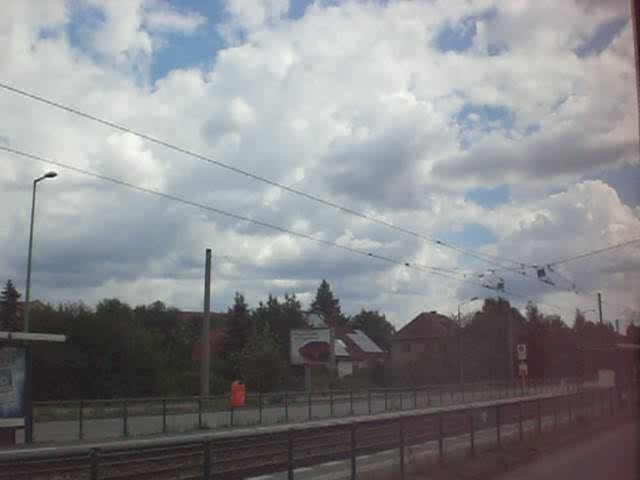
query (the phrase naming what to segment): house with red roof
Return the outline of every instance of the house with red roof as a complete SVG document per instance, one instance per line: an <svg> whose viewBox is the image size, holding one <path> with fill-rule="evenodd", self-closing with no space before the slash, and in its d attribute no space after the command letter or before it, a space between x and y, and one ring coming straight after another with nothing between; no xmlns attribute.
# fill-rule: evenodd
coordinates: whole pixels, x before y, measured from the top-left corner
<svg viewBox="0 0 640 480"><path fill-rule="evenodd" d="M420 383L442 381L444 377L443 373L452 356L458 352L449 352L450 340L455 334L456 324L449 318L435 311L421 313L394 334L391 340L391 347L390 352L393 377L398 383Z"/></svg>

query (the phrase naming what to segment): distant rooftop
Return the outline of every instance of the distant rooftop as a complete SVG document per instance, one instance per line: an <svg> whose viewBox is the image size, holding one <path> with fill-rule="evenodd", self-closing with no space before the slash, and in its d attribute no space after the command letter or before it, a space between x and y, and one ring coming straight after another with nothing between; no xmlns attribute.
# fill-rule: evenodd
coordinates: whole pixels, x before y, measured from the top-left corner
<svg viewBox="0 0 640 480"><path fill-rule="evenodd" d="M392 337L392 341L403 340L409 340L433 338L440 338L447 335L449 330L453 323L449 318L435 311L429 312L422 312L401 329Z"/></svg>
<svg viewBox="0 0 640 480"><path fill-rule="evenodd" d="M383 353L383 350L378 347L366 334L360 330L355 329L352 333L346 333L347 337L353 341L363 352L368 353Z"/></svg>

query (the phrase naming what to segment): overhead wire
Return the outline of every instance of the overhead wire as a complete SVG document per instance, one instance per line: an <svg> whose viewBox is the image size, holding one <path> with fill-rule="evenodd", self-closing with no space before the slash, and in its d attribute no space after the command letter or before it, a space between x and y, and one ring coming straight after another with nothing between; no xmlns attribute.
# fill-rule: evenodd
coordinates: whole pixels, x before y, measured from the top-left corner
<svg viewBox="0 0 640 480"><path fill-rule="evenodd" d="M545 264L545 265L549 266L554 266L574 261L580 259L585 258L603 253L612 250L628 246L636 243L640 243L640 237L635 239L629 240L624 242L595 250L556 261Z"/></svg>
<svg viewBox="0 0 640 480"><path fill-rule="evenodd" d="M411 269L417 271L475 285L484 288L493 289L485 285L468 279L456 277L441 271L436 268L417 263L401 261L390 257L347 246L273 224L227 211L187 199L176 195L163 192L104 175L54 160L9 147L1 144L0 149L12 154L56 166L88 176L172 201L209 211L216 214L241 221L250 223L283 233L312 241L327 246L339 249L355 254L371 258Z"/></svg>
<svg viewBox="0 0 640 480"><path fill-rule="evenodd" d="M442 247L447 248L467 256L475 258L491 265L506 267L499 262L505 262L520 265L521 262L488 254L483 254L439 240L429 235L425 235L353 209L318 196L285 185L278 182L193 151L119 124L79 110L25 90L0 82L0 88L5 90L84 118L123 132L136 136L150 142L172 150L198 159L208 163L291 193L307 199L397 231L435 244Z"/></svg>

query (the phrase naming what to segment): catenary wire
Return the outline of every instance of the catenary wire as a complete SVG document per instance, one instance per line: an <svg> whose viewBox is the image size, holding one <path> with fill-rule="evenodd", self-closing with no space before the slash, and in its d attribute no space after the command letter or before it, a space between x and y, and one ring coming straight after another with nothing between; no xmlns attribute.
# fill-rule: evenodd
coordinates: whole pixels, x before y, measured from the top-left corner
<svg viewBox="0 0 640 480"><path fill-rule="evenodd" d="M343 245L273 224L244 216L190 200L171 194L138 185L119 179L97 173L47 158L2 145L0 145L0 149L15 155L53 165L88 176L162 198L209 211L214 213L241 221L250 223L290 235L302 238L355 254L368 257L414 270L474 285L491 290L495 289L481 283L447 274L433 267L411 262L404 262L390 257Z"/></svg>
<svg viewBox="0 0 640 480"><path fill-rule="evenodd" d="M500 262L522 265L522 262L487 254L480 254L472 250L457 246L391 223L315 195L288 186L204 155L116 123L85 112L16 87L0 82L0 87L5 90L73 114L123 132L131 134L148 141L228 170L310 200L400 232L458 252L464 255L475 258L491 265L506 266Z"/></svg>

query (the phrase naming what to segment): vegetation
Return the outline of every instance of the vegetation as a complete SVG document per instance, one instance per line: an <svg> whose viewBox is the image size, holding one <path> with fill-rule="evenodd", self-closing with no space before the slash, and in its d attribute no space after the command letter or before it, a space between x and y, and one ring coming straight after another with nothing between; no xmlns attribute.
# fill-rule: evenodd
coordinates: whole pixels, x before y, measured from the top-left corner
<svg viewBox="0 0 640 480"><path fill-rule="evenodd" d="M65 345L40 343L34 345L33 354L34 400L193 395L198 393L199 364L193 350L201 334L200 320L182 317L179 311L158 302L133 308L117 299L105 299L92 308L78 302L32 309L32 331L67 334ZM465 378L470 381L505 377L508 373L508 328L511 320L515 342L526 342L528 346L528 367L530 377L570 376L594 373L587 352L609 347L620 341L640 342L640 327L628 326L626 338L617 334L610 325L595 324L586 320L580 311L576 311L573 327L569 327L559 316L542 314L534 303L527 305L524 316L506 300L486 299L481 310L467 316L462 329L454 322L450 322L448 333L438 344L440 363L433 369L419 364L408 370L406 381L413 383L454 382L459 378L459 348L462 335ZM236 294L223 328L218 334L221 344L211 352L211 393L227 392L231 381L239 378L244 380L250 390L266 392L286 388L302 388L302 373L289 365L289 330L306 326L302 306L294 294L286 294L280 299L271 295L252 310L241 293ZM328 283L323 280L311 307L339 324L362 330L383 349L388 350L395 329L381 312L363 309L350 319L345 316ZM2 328L15 329L20 294L9 280L3 289L0 299ZM372 371L363 368L349 380L351 386L389 385L392 375L388 365L375 365ZM318 373L315 379L327 385L347 385Z"/></svg>
<svg viewBox="0 0 640 480"><path fill-rule="evenodd" d="M20 293L16 289L10 279L9 279L6 284L4 289L0 293L0 330L13 331L17 329L17 305L20 297Z"/></svg>

